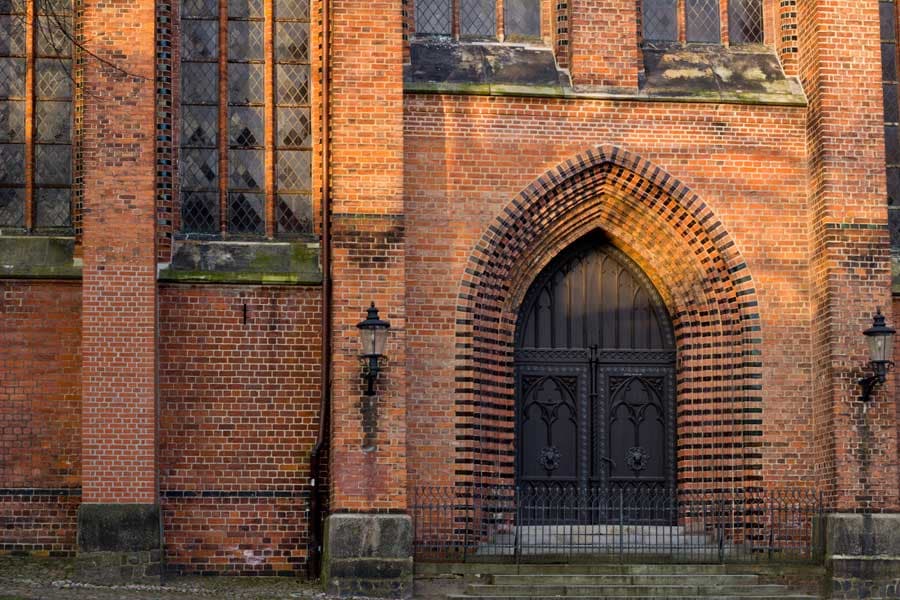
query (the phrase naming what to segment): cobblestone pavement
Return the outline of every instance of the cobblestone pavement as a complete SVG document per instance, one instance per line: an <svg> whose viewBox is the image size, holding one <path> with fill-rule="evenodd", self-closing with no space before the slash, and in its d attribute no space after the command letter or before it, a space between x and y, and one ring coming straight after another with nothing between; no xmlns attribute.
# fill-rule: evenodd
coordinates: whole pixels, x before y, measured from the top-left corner
<svg viewBox="0 0 900 600"><path fill-rule="evenodd" d="M79 583L72 580L73 566L71 559L43 559L20 557L0 557L0 600L210 600L214 599L239 600L328 600L329 596L322 593L316 584L293 578L232 577L169 577L160 585L99 586Z"/></svg>

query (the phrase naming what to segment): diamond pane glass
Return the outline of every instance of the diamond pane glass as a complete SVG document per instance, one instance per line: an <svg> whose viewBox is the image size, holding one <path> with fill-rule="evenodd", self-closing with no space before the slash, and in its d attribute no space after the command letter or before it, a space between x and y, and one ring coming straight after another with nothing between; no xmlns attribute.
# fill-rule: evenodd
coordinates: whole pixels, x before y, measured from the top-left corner
<svg viewBox="0 0 900 600"><path fill-rule="evenodd" d="M47 145L37 144L35 148L35 182L39 185L71 185L71 173L72 151L70 145Z"/></svg>
<svg viewBox="0 0 900 600"><path fill-rule="evenodd" d="M0 32L4 32L0 39L0 56L25 56L25 29L24 25L25 21L22 15L0 15Z"/></svg>
<svg viewBox="0 0 900 600"><path fill-rule="evenodd" d="M651 41L678 41L677 20L677 0L643 0L643 7L642 18L644 39Z"/></svg>
<svg viewBox="0 0 900 600"><path fill-rule="evenodd" d="M36 97L43 99L50 99L67 100L71 99L72 92L71 61L58 59L37 59L35 68L36 72Z"/></svg>
<svg viewBox="0 0 900 600"><path fill-rule="evenodd" d="M265 233L264 200L264 194L236 193L229 193L228 212L228 230L232 233L244 233L261 235Z"/></svg>
<svg viewBox="0 0 900 600"><path fill-rule="evenodd" d="M265 184L264 173L264 152L260 150L234 150L229 153L229 168L230 174L229 187L234 189L255 190L263 189Z"/></svg>
<svg viewBox="0 0 900 600"><path fill-rule="evenodd" d="M182 102L189 104L217 104L218 98L218 65L214 63L183 63L181 67L182 91Z"/></svg>
<svg viewBox="0 0 900 600"><path fill-rule="evenodd" d="M506 36L534 38L540 37L540 0L504 0L504 7L505 30Z"/></svg>
<svg viewBox="0 0 900 600"><path fill-rule="evenodd" d="M287 151L283 150L277 152L277 182L279 190L309 190L311 186L311 153L307 151Z"/></svg>
<svg viewBox="0 0 900 600"><path fill-rule="evenodd" d="M228 14L229 18L263 18L263 0L229 0L228 5Z"/></svg>
<svg viewBox="0 0 900 600"><path fill-rule="evenodd" d="M25 12L25 0L0 0L0 13L7 14L19 14Z"/></svg>
<svg viewBox="0 0 900 600"><path fill-rule="evenodd" d="M0 188L0 227L10 227L19 228L24 227L24 189L18 189Z"/></svg>
<svg viewBox="0 0 900 600"><path fill-rule="evenodd" d="M896 81L897 71L896 44L894 43L881 43L881 50L882 81Z"/></svg>
<svg viewBox="0 0 900 600"><path fill-rule="evenodd" d="M263 108L230 107L229 112L229 144L234 147L245 148L264 146L264 131Z"/></svg>
<svg viewBox="0 0 900 600"><path fill-rule="evenodd" d="M215 18L218 14L218 0L184 0L182 5L181 18Z"/></svg>
<svg viewBox="0 0 900 600"><path fill-rule="evenodd" d="M49 16L37 18L37 29L35 33L37 44L37 52L40 57L67 57L72 55L72 46L73 28L71 19Z"/></svg>
<svg viewBox="0 0 900 600"><path fill-rule="evenodd" d="M276 19L293 20L309 20L309 0L275 0L275 13Z"/></svg>
<svg viewBox="0 0 900 600"><path fill-rule="evenodd" d="M309 68L305 65L277 65L276 72L277 91L276 92L278 104L309 105Z"/></svg>
<svg viewBox="0 0 900 600"><path fill-rule="evenodd" d="M0 57L0 98L9 97L24 97L25 91L25 58L12 58Z"/></svg>
<svg viewBox="0 0 900 600"><path fill-rule="evenodd" d="M887 164L893 166L900 166L900 136L900 127L891 125L884 128L885 138L885 152Z"/></svg>
<svg viewBox="0 0 900 600"><path fill-rule="evenodd" d="M72 123L71 108L71 102L49 102L43 101L36 103L36 125L37 141L45 143L69 143L71 139L71 127Z"/></svg>
<svg viewBox="0 0 900 600"><path fill-rule="evenodd" d="M219 194L212 192L181 192L181 230L187 233L219 233Z"/></svg>
<svg viewBox="0 0 900 600"><path fill-rule="evenodd" d="M216 147L218 131L218 107L204 106L182 106L182 137L181 142L182 146L203 147Z"/></svg>
<svg viewBox="0 0 900 600"><path fill-rule="evenodd" d="M887 178L888 200L889 205L900 207L900 167L889 167L887 170Z"/></svg>
<svg viewBox="0 0 900 600"><path fill-rule="evenodd" d="M182 24L182 59L186 61L198 61L215 60L218 55L218 22L211 20L185 20Z"/></svg>
<svg viewBox="0 0 900 600"><path fill-rule="evenodd" d="M496 33L496 7L495 0L460 0L460 35L470 37L494 37Z"/></svg>
<svg viewBox="0 0 900 600"><path fill-rule="evenodd" d="M0 184L13 185L24 185L25 181L24 171L25 161L25 157L24 144L0 144Z"/></svg>
<svg viewBox="0 0 900 600"><path fill-rule="evenodd" d="M276 214L277 233L291 234L308 233L312 231L312 205L309 195L280 194L278 198Z"/></svg>
<svg viewBox="0 0 900 600"><path fill-rule="evenodd" d="M880 34L881 40L888 41L896 40L896 10L894 0L888 2L883 1L879 3L880 19Z"/></svg>
<svg viewBox="0 0 900 600"><path fill-rule="evenodd" d="M228 72L229 104L235 105L262 104L264 100L264 69L262 64L228 63Z"/></svg>
<svg viewBox="0 0 900 600"><path fill-rule="evenodd" d="M182 231L189 233L216 234L219 230L219 198L217 193L211 192L198 192L184 191L182 195Z"/></svg>
<svg viewBox="0 0 900 600"><path fill-rule="evenodd" d="M0 101L0 143L4 143L17 142L21 143L25 141L25 105L24 101Z"/></svg>
<svg viewBox="0 0 900 600"><path fill-rule="evenodd" d="M36 191L35 212L35 226L39 228L71 227L71 189L40 189Z"/></svg>
<svg viewBox="0 0 900 600"><path fill-rule="evenodd" d="M898 106L898 85L895 83L890 83L883 86L884 92L884 102L885 122L890 123L896 123L900 122L900 106Z"/></svg>
<svg viewBox="0 0 900 600"><path fill-rule="evenodd" d="M215 60L219 55L219 21L183 21L181 25L181 58L186 61L195 60L203 61L208 60Z"/></svg>
<svg viewBox="0 0 900 600"><path fill-rule="evenodd" d="M451 35L452 31L452 23L451 12L452 4L450 0L416 0L415 9L415 22L416 34L425 35Z"/></svg>
<svg viewBox="0 0 900 600"><path fill-rule="evenodd" d="M714 43L720 43L719 0L685 0L686 36L687 42Z"/></svg>
<svg viewBox="0 0 900 600"><path fill-rule="evenodd" d="M731 44L760 44L764 43L763 12L763 0L729 0L729 36Z"/></svg>
<svg viewBox="0 0 900 600"><path fill-rule="evenodd" d="M896 248L900 247L900 209L891 207L888 212L889 218L889 226L891 237L891 243L893 248Z"/></svg>
<svg viewBox="0 0 900 600"><path fill-rule="evenodd" d="M276 144L281 147L310 147L312 143L309 109L303 108L287 108L279 107L277 110L277 135Z"/></svg>
<svg viewBox="0 0 900 600"><path fill-rule="evenodd" d="M182 149L181 165L182 187L187 190L207 190L216 189L218 182L218 152L213 149Z"/></svg>
<svg viewBox="0 0 900 600"><path fill-rule="evenodd" d="M280 62L309 62L309 26L307 23L291 22L278 22L276 26L275 42L276 60Z"/></svg>
<svg viewBox="0 0 900 600"><path fill-rule="evenodd" d="M228 43L229 49L228 60L232 62L255 61L263 61L263 23L256 21L230 21L228 25Z"/></svg>
<svg viewBox="0 0 900 600"><path fill-rule="evenodd" d="M36 10L39 15L67 15L72 13L73 0L36 0Z"/></svg>

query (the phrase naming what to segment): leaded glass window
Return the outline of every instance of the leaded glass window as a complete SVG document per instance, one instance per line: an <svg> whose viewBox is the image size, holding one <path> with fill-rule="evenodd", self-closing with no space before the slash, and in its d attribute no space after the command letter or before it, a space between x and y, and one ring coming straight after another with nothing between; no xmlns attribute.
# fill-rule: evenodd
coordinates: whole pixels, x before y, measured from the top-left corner
<svg viewBox="0 0 900 600"><path fill-rule="evenodd" d="M440 36L479 40L494 40L501 37L507 41L541 39L541 0L504 0L502 4L502 32L498 24L498 16L501 12L498 0L415 0L415 14L414 29L417 36Z"/></svg>
<svg viewBox="0 0 900 600"><path fill-rule="evenodd" d="M720 11L720 0L642 0L642 16L643 38L649 42L678 42L720 44L723 36ZM763 0L728 0L728 40L733 45L763 43Z"/></svg>
<svg viewBox="0 0 900 600"><path fill-rule="evenodd" d="M181 213L183 234L253 236L292 235L312 232L310 87L309 74L309 0L275 0L273 15L263 11L263 0L229 0L222 11L215 0L183 0L182 18ZM273 36L267 53L266 31Z"/></svg>
<svg viewBox="0 0 900 600"><path fill-rule="evenodd" d="M900 103L898 91L898 14L896 0L880 0L879 4L880 18L881 55L884 117L885 152L887 188L892 246L895 248L900 247Z"/></svg>
<svg viewBox="0 0 900 600"><path fill-rule="evenodd" d="M73 12L71 0L38 1L0 0L0 229L31 231L52 231L67 230L71 227L72 165L72 99ZM33 75L30 79L25 75L30 67Z"/></svg>

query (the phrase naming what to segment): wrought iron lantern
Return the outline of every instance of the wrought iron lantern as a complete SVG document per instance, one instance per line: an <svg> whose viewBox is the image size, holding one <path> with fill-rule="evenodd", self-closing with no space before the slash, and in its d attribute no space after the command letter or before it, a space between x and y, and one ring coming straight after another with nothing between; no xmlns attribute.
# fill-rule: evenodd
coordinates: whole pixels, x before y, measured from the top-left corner
<svg viewBox="0 0 900 600"><path fill-rule="evenodd" d="M381 369L380 360L383 356L390 327L390 323L379 318L378 310L373 301L368 310L366 319L357 324L359 331L361 350L361 358L363 362L363 374L367 382L366 396L375 396L375 382Z"/></svg>
<svg viewBox="0 0 900 600"><path fill-rule="evenodd" d="M869 351L869 364L872 370L873 374L859 380L859 384L862 388L862 394L860 400L868 402L871 398L876 387L886 382L887 373L893 365L893 343L896 330L886 325L884 316L879 307L873 319L873 326L863 332L867 340Z"/></svg>

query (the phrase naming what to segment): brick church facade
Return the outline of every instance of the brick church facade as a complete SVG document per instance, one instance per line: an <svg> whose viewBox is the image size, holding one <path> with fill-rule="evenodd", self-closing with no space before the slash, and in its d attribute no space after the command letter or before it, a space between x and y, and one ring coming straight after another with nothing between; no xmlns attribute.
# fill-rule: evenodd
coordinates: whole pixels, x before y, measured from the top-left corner
<svg viewBox="0 0 900 600"><path fill-rule="evenodd" d="M318 575L320 567L331 590L407 594L413 565L416 498L424 486L453 490L457 499L486 486L519 486L534 477L561 481L570 464L572 486L608 486L625 460L633 478L657 468L655 484L671 493L808 493L820 499L828 572L846 597L887 589L900 579L900 404L892 376L863 403L858 380L870 373L864 332L879 306L891 325L900 322L897 280L900 227L892 204L900 198L900 111L897 68L898 9L893 0L327 0L182 0L176 1L0 0L0 552L77 557L88 574L102 570L109 555L127 556L133 577L157 573ZM578 424L531 448L525 404L528 377L580 387L607 350L610 362L592 373L660 381L658 452L615 440L614 424L601 425L608 455L591 454L596 430ZM372 302L391 325L373 396L367 395L357 327ZM602 325L623 317L624 292L603 292L605 272L576 284L565 278L590 259L608 263L629 276L630 320L608 337Z"/></svg>

